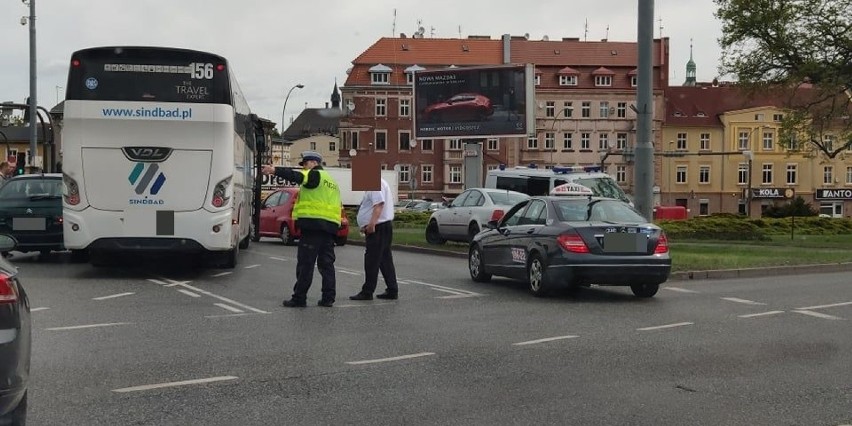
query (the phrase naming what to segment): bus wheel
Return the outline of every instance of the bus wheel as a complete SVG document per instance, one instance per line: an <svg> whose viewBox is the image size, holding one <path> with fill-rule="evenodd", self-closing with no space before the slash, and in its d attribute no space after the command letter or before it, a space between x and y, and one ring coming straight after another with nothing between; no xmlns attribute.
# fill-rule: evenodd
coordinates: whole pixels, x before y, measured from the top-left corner
<svg viewBox="0 0 852 426"><path fill-rule="evenodd" d="M89 261L89 254L87 250L71 250L71 263L84 263Z"/></svg>
<svg viewBox="0 0 852 426"><path fill-rule="evenodd" d="M239 254L239 245L224 253L222 261L220 264L221 268L226 269L233 269L236 267L238 254Z"/></svg>
<svg viewBox="0 0 852 426"><path fill-rule="evenodd" d="M240 241L239 246L240 249L246 249L250 246L251 238L251 231L245 238Z"/></svg>

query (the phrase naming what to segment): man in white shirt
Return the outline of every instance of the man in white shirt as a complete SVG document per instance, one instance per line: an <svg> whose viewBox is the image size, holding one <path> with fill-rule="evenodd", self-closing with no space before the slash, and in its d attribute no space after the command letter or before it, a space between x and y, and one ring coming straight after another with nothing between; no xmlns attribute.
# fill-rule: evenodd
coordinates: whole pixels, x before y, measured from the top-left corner
<svg viewBox="0 0 852 426"><path fill-rule="evenodd" d="M365 281L360 292L349 299L356 300L372 300L377 286L378 272L381 271L387 288L385 292L376 296L380 299L398 299L398 285L394 267L391 248L393 233L392 225L394 214L393 198L389 184L381 178L381 191L366 191L358 210L357 217L357 225L366 236L366 248L364 261L365 273Z"/></svg>

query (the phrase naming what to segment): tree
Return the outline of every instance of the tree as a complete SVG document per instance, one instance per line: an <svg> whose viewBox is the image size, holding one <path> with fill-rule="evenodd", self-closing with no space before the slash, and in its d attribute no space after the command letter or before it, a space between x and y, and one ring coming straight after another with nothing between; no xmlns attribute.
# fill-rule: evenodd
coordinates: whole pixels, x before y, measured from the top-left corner
<svg viewBox="0 0 852 426"><path fill-rule="evenodd" d="M788 111L782 120L781 143L788 149L809 152L820 152L829 158L834 158L844 150L852 148L852 41L852 9L848 0L714 0L718 7L716 15L722 22L722 36L719 41L723 51L720 71L724 74L734 74L743 86L755 91L770 91L783 96L784 106Z"/></svg>

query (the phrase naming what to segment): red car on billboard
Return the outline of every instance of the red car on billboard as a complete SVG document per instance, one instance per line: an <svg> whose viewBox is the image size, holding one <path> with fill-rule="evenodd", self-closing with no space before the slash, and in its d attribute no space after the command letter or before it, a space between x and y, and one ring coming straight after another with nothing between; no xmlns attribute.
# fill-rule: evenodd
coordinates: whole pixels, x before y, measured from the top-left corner
<svg viewBox="0 0 852 426"><path fill-rule="evenodd" d="M494 111L491 100L487 97L483 95L475 93L459 93L444 101L432 104L428 106L424 109L424 120L435 122L472 121L483 121L492 115Z"/></svg>
<svg viewBox="0 0 852 426"><path fill-rule="evenodd" d="M299 187L291 187L277 190L269 195L262 204L260 215L260 237L278 237L288 246L300 237L300 231L296 226L292 216L293 206L298 197ZM341 205L341 225L335 237L335 245L342 246L347 242L349 230L349 221Z"/></svg>

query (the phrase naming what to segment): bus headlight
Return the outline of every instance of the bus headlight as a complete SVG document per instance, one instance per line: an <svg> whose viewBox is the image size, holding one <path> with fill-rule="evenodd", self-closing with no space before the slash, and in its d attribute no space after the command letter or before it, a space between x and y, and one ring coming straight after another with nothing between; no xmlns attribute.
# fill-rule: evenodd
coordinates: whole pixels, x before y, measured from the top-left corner
<svg viewBox="0 0 852 426"><path fill-rule="evenodd" d="M227 189L230 184L232 177L229 177L217 183L214 189L212 198L211 203L213 207L219 208L224 206L228 203L230 199L227 195Z"/></svg>

